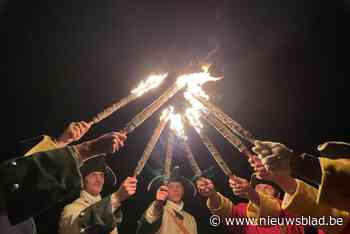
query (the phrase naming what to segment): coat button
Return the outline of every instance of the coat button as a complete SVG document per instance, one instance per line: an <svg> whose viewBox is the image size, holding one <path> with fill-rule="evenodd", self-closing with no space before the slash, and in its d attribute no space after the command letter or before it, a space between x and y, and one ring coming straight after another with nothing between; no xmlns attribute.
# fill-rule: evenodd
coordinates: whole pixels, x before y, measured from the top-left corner
<svg viewBox="0 0 350 234"><path fill-rule="evenodd" d="M85 214L86 213L82 212L79 214L79 217L83 217Z"/></svg>
<svg viewBox="0 0 350 234"><path fill-rule="evenodd" d="M80 231L80 233L85 233L85 229L83 228L81 228Z"/></svg>
<svg viewBox="0 0 350 234"><path fill-rule="evenodd" d="M11 163L14 167L15 166L17 165L16 161L12 161Z"/></svg>
<svg viewBox="0 0 350 234"><path fill-rule="evenodd" d="M13 184L12 186L12 190L15 191L19 189L19 184Z"/></svg>

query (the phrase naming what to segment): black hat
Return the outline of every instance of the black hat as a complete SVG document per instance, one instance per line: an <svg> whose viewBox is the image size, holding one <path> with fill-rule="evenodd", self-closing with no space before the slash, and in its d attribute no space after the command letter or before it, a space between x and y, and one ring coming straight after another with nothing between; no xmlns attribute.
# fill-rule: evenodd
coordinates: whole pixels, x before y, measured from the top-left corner
<svg viewBox="0 0 350 234"><path fill-rule="evenodd" d="M251 186L255 188L256 185L261 184L266 184L272 186L279 194L279 195L283 194L283 191L280 186L273 182L272 181L258 178L256 174L255 173L251 175L251 179L250 182Z"/></svg>
<svg viewBox="0 0 350 234"><path fill-rule="evenodd" d="M103 172L105 175L105 180L106 184L116 185L116 177L113 171L106 163L105 159L104 154L102 155L98 155L87 160L82 163L84 164L80 167L80 171L83 178L89 174L96 171Z"/></svg>
<svg viewBox="0 0 350 234"><path fill-rule="evenodd" d="M183 184L185 191L185 196L188 194L193 194L193 197L196 196L196 189L192 181L184 176L181 175L179 166L175 166L172 171L170 175L170 176L161 175L154 177L148 185L147 190L150 191L155 191L162 185L167 184L173 182L179 182Z"/></svg>
<svg viewBox="0 0 350 234"><path fill-rule="evenodd" d="M200 175L194 175L191 179L192 182L196 182L198 178L204 177L212 180L213 179L219 174L220 170L218 167L212 166L202 171Z"/></svg>

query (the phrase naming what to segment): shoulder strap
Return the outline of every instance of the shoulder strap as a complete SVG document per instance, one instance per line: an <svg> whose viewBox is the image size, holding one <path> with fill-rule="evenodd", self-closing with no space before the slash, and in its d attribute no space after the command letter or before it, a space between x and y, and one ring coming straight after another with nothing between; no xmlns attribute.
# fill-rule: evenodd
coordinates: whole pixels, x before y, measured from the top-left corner
<svg viewBox="0 0 350 234"><path fill-rule="evenodd" d="M168 209L167 211L170 215L175 223L181 231L184 234L190 234L190 233L181 220L178 218L176 216L172 211L171 213Z"/></svg>

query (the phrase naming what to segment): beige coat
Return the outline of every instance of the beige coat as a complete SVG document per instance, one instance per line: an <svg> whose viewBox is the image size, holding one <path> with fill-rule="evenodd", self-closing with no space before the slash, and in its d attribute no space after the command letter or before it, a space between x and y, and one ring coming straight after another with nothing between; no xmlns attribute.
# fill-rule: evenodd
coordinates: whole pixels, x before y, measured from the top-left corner
<svg viewBox="0 0 350 234"><path fill-rule="evenodd" d="M182 222L189 234L197 234L197 225L195 220L193 216L187 212L182 209L184 205L182 201L179 205L168 200L166 204L163 208L163 212L158 212L154 205L154 201L145 213L145 218L147 222L151 224L156 222L162 215L162 222L160 227L156 234L184 234L175 222L173 217L171 217L171 213L175 211L181 214L183 218Z"/></svg>
<svg viewBox="0 0 350 234"><path fill-rule="evenodd" d="M83 210L91 206L100 201L101 201L101 196L95 197L83 190L84 191L81 191L80 197L74 201L74 202L64 207L64 209L61 215L59 226L59 234L80 234L79 226L78 224L79 216ZM109 234L118 234L117 228L116 228Z"/></svg>

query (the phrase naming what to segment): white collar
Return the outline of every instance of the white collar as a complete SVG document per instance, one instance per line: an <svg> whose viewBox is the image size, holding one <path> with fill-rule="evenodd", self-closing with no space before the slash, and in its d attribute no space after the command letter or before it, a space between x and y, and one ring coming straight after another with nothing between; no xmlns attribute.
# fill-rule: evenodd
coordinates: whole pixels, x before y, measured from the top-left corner
<svg viewBox="0 0 350 234"><path fill-rule="evenodd" d="M82 190L80 194L80 197L84 199L85 201L86 199L86 202L90 204L94 204L98 202L99 201L101 201L102 197L101 199L101 195L95 196L91 195L91 194L84 190Z"/></svg>
<svg viewBox="0 0 350 234"><path fill-rule="evenodd" d="M169 200L167 200L165 207L172 209L173 209L179 212L183 210L184 204L184 203L182 200L180 203L176 203Z"/></svg>

